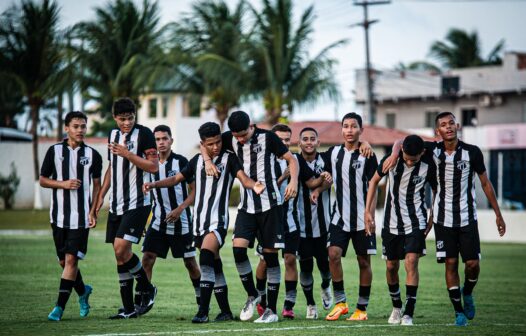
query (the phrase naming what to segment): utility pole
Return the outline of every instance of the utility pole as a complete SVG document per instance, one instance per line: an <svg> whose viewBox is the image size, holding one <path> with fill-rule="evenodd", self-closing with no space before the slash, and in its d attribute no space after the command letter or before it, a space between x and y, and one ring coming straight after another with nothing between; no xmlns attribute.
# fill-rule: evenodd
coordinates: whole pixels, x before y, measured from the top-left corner
<svg viewBox="0 0 526 336"><path fill-rule="evenodd" d="M372 71L370 62L369 39L369 26L373 24L378 22L380 20L368 20L368 6L388 4L390 3L390 0L383 0L373 1L365 0L359 1L355 0L354 3L355 6L363 6L364 18L363 22L352 25L353 26L361 26L364 28L365 38L366 62L366 69L367 91L367 101L369 117L370 124L373 125L376 123L376 112L375 107L373 90Z"/></svg>

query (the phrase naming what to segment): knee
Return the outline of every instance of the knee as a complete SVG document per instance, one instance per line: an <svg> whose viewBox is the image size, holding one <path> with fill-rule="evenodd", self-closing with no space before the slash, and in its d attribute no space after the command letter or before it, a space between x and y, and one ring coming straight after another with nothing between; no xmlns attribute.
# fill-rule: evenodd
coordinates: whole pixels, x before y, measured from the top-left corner
<svg viewBox="0 0 526 336"><path fill-rule="evenodd" d="M467 260L465 264L466 270L470 272L477 272L479 269L479 260Z"/></svg>
<svg viewBox="0 0 526 336"><path fill-rule="evenodd" d="M194 257L190 258L188 258L184 259L184 264L187 269L187 270L191 271L195 271L197 268L197 263Z"/></svg>
<svg viewBox="0 0 526 336"><path fill-rule="evenodd" d="M65 266L65 260L59 260L59 264L61 267L62 268L66 267Z"/></svg>
<svg viewBox="0 0 526 336"><path fill-rule="evenodd" d="M156 258L156 255L149 253L145 253L143 254L142 263L144 268L148 268L152 267L155 262Z"/></svg>
<svg viewBox="0 0 526 336"><path fill-rule="evenodd" d="M446 271L449 272L457 272L458 270L458 259L448 258L447 258L445 263Z"/></svg>
<svg viewBox="0 0 526 336"><path fill-rule="evenodd" d="M329 261L334 264L336 263L340 263L342 254L339 250L335 249L329 249L329 253L328 251L329 257Z"/></svg>
<svg viewBox="0 0 526 336"><path fill-rule="evenodd" d="M73 256L67 256L64 262L64 267L73 268L77 268L78 262L77 258Z"/></svg>
<svg viewBox="0 0 526 336"><path fill-rule="evenodd" d="M389 260L386 264L386 268L387 272L391 275L394 275L398 273L398 264L395 262L389 262Z"/></svg>
<svg viewBox="0 0 526 336"><path fill-rule="evenodd" d="M116 260L121 263L125 263L127 261L131 258L131 252L124 246L117 246L114 248Z"/></svg>
<svg viewBox="0 0 526 336"><path fill-rule="evenodd" d="M285 267L290 269L294 268L295 270L296 266L296 259L295 255L289 254L285 254L285 255L284 259Z"/></svg>
<svg viewBox="0 0 526 336"><path fill-rule="evenodd" d="M360 256L358 256L357 259L360 270L366 270L370 268L370 262L368 257Z"/></svg>

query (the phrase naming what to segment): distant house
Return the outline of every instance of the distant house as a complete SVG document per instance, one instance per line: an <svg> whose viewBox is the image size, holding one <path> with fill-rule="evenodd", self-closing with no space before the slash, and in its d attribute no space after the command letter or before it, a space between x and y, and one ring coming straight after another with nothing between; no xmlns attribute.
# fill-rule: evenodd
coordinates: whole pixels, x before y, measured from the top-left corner
<svg viewBox="0 0 526 336"><path fill-rule="evenodd" d="M450 70L442 74L423 71L399 71L395 70L375 71L373 80L377 125L432 136L434 131L434 119L439 112L448 111L453 112L462 127L461 138L467 142L477 144L483 151L491 180L503 202L519 207L526 207L526 53L510 52L505 54L502 65L476 67ZM366 105L366 90L365 71L359 70L356 74L356 104Z"/></svg>

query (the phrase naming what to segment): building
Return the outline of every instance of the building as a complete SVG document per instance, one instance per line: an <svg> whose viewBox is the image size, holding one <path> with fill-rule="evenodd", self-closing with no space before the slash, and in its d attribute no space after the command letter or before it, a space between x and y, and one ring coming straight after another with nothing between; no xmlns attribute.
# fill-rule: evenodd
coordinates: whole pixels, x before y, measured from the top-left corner
<svg viewBox="0 0 526 336"><path fill-rule="evenodd" d="M483 151L490 178L502 203L506 206L521 208L526 207L526 53L510 52L505 54L501 65L476 67L450 70L442 74L423 71L399 71L395 70L375 71L374 78L374 93L378 125L390 128L397 128L412 133L433 136L434 130L434 119L440 111L449 111L454 113L462 128L461 137L465 142L477 144ZM356 104L366 105L366 90L365 71L359 70L356 74Z"/></svg>

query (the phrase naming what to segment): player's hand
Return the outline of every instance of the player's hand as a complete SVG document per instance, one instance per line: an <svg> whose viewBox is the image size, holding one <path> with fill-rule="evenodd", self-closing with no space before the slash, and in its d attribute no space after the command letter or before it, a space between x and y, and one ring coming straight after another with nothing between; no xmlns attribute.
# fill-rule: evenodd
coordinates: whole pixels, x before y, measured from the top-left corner
<svg viewBox="0 0 526 336"><path fill-rule="evenodd" d="M185 209L180 206L178 206L178 207L168 213L166 217L166 221L170 223L171 222L175 222L179 219L181 215L184 210Z"/></svg>
<svg viewBox="0 0 526 336"><path fill-rule="evenodd" d="M298 189L297 180L291 180L287 186L285 190L284 198L285 200L286 201L292 198L296 197Z"/></svg>
<svg viewBox="0 0 526 336"><path fill-rule="evenodd" d="M254 184L254 185L252 189L257 195L259 195L265 190L266 186L262 182L258 181Z"/></svg>
<svg viewBox="0 0 526 336"><path fill-rule="evenodd" d="M424 232L424 236L426 239L433 226L433 218L431 215L430 217L427 224L426 228Z"/></svg>
<svg viewBox="0 0 526 336"><path fill-rule="evenodd" d="M105 199L99 198L94 205L95 216L98 217L100 210L101 209Z"/></svg>
<svg viewBox="0 0 526 336"><path fill-rule="evenodd" d="M368 158L369 158L373 155L373 151L371 145L366 141L362 141L364 142L361 142L359 149L360 154L365 157Z"/></svg>
<svg viewBox="0 0 526 336"><path fill-rule="evenodd" d="M213 176L216 178L220 177L219 176L219 171L216 166L211 160L206 160L204 164L205 166L205 171L207 176Z"/></svg>
<svg viewBox="0 0 526 336"><path fill-rule="evenodd" d="M155 189L155 183L153 182L148 182L143 184L142 189L143 193L145 194L147 193L153 189Z"/></svg>
<svg viewBox="0 0 526 336"><path fill-rule="evenodd" d="M398 154L393 152L384 162L382 168L382 172L385 174L392 168L395 166L397 160L399 155Z"/></svg>
<svg viewBox="0 0 526 336"><path fill-rule="evenodd" d="M89 228L95 228L97 224L97 215L95 210L93 208L90 212L88 217L89 221Z"/></svg>
<svg viewBox="0 0 526 336"><path fill-rule="evenodd" d="M365 214L365 227L366 235L369 236L375 234L375 229L376 229L374 216L368 211L366 211Z"/></svg>
<svg viewBox="0 0 526 336"><path fill-rule="evenodd" d="M81 185L81 181L78 179L70 179L62 182L63 189L71 190L75 190L79 188Z"/></svg>
<svg viewBox="0 0 526 336"><path fill-rule="evenodd" d="M319 192L316 188L315 190L311 191L310 198L311 203L315 205L317 204L319 196Z"/></svg>
<svg viewBox="0 0 526 336"><path fill-rule="evenodd" d="M320 176L324 178L325 181L331 184L332 184L333 181L332 178L331 174L328 172L325 171L321 173Z"/></svg>
<svg viewBox="0 0 526 336"><path fill-rule="evenodd" d="M497 216L496 221L497 227L499 234L499 236L503 237L506 231L506 225L502 216Z"/></svg>
<svg viewBox="0 0 526 336"><path fill-rule="evenodd" d="M115 154L124 158L128 158L128 157L131 153L126 146L119 144L115 142L111 142L113 143L109 143L108 146L109 149L112 154Z"/></svg>

